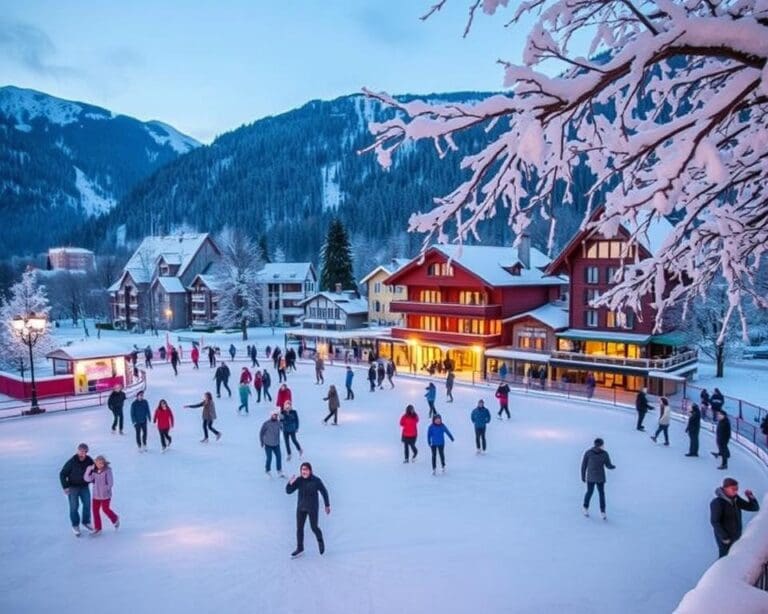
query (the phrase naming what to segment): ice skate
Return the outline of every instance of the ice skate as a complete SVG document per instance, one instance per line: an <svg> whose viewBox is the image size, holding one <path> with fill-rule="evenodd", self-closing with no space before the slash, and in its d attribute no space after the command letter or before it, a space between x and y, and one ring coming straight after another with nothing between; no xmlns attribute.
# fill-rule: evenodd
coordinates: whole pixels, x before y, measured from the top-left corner
<svg viewBox="0 0 768 614"><path fill-rule="evenodd" d="M300 557L304 552L303 548L297 548L296 550L291 553L291 558L295 559L296 558Z"/></svg>
<svg viewBox="0 0 768 614"><path fill-rule="evenodd" d="M217 433L216 436L216 441L219 441L221 438L221 433Z"/></svg>
<svg viewBox="0 0 768 614"><path fill-rule="evenodd" d="M601 512L601 516L603 520L607 520L607 516L606 512Z"/></svg>
<svg viewBox="0 0 768 614"><path fill-rule="evenodd" d="M208 438L203 438L205 439L200 440L200 443L208 443Z"/></svg>
<svg viewBox="0 0 768 614"><path fill-rule="evenodd" d="M82 526L86 528L90 533L93 533L95 530L92 524L83 523Z"/></svg>
<svg viewBox="0 0 768 614"><path fill-rule="evenodd" d="M285 479L286 476L285 475L282 471L279 471L277 475L278 475L279 478L281 478Z"/></svg>
<svg viewBox="0 0 768 614"><path fill-rule="evenodd" d="M115 521L114 526L115 531L117 531L119 529L120 525L120 520L119 518Z"/></svg>
<svg viewBox="0 0 768 614"><path fill-rule="evenodd" d="M266 478L271 479L273 478L271 471L266 471L265 474Z"/></svg>
<svg viewBox="0 0 768 614"><path fill-rule="evenodd" d="M444 465L441 469L441 473L444 474L446 473L446 468Z"/></svg>
<svg viewBox="0 0 768 614"><path fill-rule="evenodd" d="M289 461L291 460L291 456L290 454L286 456L286 460Z"/></svg>
<svg viewBox="0 0 768 614"><path fill-rule="evenodd" d="M582 509L584 517L589 517L589 512L588 508L584 507Z"/></svg>
<svg viewBox="0 0 768 614"><path fill-rule="evenodd" d="M73 532L76 537L80 537L81 536L81 532L78 526L73 526L72 529Z"/></svg>
<svg viewBox="0 0 768 614"><path fill-rule="evenodd" d="M322 556L323 555L325 551L325 545L323 540L318 540L318 544L319 552Z"/></svg>
<svg viewBox="0 0 768 614"><path fill-rule="evenodd" d="M91 536L94 537L95 537L101 534L102 533L102 529L98 529L91 532Z"/></svg>
<svg viewBox="0 0 768 614"><path fill-rule="evenodd" d="M437 475L436 469L433 469L432 471L432 475L435 476Z"/></svg>

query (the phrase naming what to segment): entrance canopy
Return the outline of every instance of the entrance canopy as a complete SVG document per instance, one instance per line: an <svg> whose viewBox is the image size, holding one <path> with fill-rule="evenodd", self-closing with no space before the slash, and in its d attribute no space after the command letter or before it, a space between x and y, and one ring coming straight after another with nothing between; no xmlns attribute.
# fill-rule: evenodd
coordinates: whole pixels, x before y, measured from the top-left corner
<svg viewBox="0 0 768 614"><path fill-rule="evenodd" d="M681 331L673 331L651 337L651 343L664 346L675 347L686 345L687 341L687 337L685 333Z"/></svg>
<svg viewBox="0 0 768 614"><path fill-rule="evenodd" d="M641 345L646 345L653 339L650 335L619 331L613 332L609 332L596 330L570 329L566 331L556 333L557 337L571 340L590 341L601 341L623 343Z"/></svg>

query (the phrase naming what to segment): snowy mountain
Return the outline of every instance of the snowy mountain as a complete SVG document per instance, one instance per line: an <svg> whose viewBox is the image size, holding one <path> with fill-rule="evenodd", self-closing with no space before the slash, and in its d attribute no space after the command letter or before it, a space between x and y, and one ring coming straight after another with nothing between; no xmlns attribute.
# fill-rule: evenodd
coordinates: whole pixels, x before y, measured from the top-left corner
<svg viewBox="0 0 768 614"><path fill-rule="evenodd" d="M66 237L90 217L108 212L135 185L159 168L200 145L197 141L158 121L145 122L88 104L64 100L36 91L7 86L0 88L0 207L6 227L15 228L14 233L6 233L0 247L0 256L37 252Z"/></svg>

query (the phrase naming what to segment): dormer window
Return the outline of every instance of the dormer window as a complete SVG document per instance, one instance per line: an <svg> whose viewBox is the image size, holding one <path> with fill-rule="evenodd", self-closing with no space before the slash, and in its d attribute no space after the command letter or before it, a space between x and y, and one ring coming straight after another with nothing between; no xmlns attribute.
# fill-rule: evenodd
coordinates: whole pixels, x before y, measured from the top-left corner
<svg viewBox="0 0 768 614"><path fill-rule="evenodd" d="M454 271L452 265L445 263L433 263L428 266L427 271L427 275L436 277L438 276L445 277L449 277L454 275Z"/></svg>
<svg viewBox="0 0 768 614"><path fill-rule="evenodd" d="M168 265L166 264L160 264L159 269L159 275L162 276L167 276L170 274L170 270Z"/></svg>

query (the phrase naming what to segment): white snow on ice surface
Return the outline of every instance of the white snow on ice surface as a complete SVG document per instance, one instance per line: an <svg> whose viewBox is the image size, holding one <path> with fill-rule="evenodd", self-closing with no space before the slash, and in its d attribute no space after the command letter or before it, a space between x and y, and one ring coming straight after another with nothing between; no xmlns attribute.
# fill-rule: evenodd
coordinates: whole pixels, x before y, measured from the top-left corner
<svg viewBox="0 0 768 614"><path fill-rule="evenodd" d="M512 394L512 421L493 421L488 428L489 455L476 457L469 412L480 396L493 408L492 390L456 386L454 404L445 404L442 381L438 381L438 407L457 440L446 444L448 474L432 478L429 467L423 380L396 379L397 389L369 393L362 370L355 373L356 401L341 401L340 427L322 426L325 387L315 386L312 365L302 364L288 382L301 418L300 443L331 494L332 515L320 515L328 552L321 558L307 526L305 557L292 561L296 497L284 494L284 480L264 478L264 455L258 444L258 429L273 405L251 406L250 417L237 417L235 397L216 401L221 442L201 445L200 410L181 409L212 386L212 370L192 371L187 362L176 379L165 364L150 372L148 398L153 410L160 398L168 399L177 419L172 450L161 456L157 431L150 427L148 454L137 454L129 424L125 438L109 434L110 415L106 408L0 422L0 486L5 494L0 522L0 557L9 563L0 576L0 611L18 614L58 611L77 594L109 613L134 612L137 600L165 613L244 611L305 613L480 612L669 613L717 556L708 516L708 504L724 474L714 469L711 434L702 434L702 459L687 459L682 424L671 425L671 447L656 446L634 429L633 412ZM123 526L116 534L108 524L102 536L75 538L70 533L66 499L59 488L58 471L81 440L111 460L115 478L113 505ZM582 454L595 436L603 436L617 470L608 473L608 522L599 519L595 497L590 518L581 516L582 485L578 474ZM416 464L403 465L398 421L405 403L414 402L421 417ZM767 473L735 445L730 474L761 497L768 486ZM344 368L328 366L325 378L343 393ZM225 349L236 336L205 337ZM296 457L285 467L288 475L299 471ZM275 339L259 336L259 353ZM233 364L234 380L243 363Z"/></svg>
<svg viewBox="0 0 768 614"><path fill-rule="evenodd" d="M200 146L200 143L194 139L179 132L171 126L156 120L145 123L145 128L154 141L161 145L168 145L178 153L183 154L195 148Z"/></svg>
<svg viewBox="0 0 768 614"><path fill-rule="evenodd" d="M76 167L74 167L76 175L76 186L81 196L80 203L87 215L92 216L98 215L106 212L112 209L116 203L115 199L105 197L101 188L87 177L83 171Z"/></svg>

